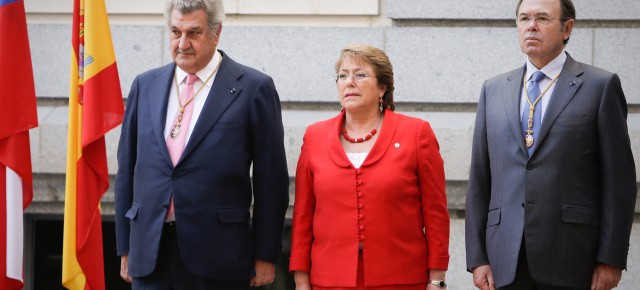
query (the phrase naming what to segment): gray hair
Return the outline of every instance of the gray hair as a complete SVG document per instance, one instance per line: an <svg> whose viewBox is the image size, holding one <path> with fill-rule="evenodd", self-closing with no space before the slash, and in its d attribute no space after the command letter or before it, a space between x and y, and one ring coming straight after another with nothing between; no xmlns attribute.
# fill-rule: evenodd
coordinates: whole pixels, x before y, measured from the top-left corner
<svg viewBox="0 0 640 290"><path fill-rule="evenodd" d="M222 0L167 0L166 5L165 18L170 26L171 12L177 10L183 14L187 14L197 10L204 10L207 15L207 21L210 32L216 33L218 28L222 23L225 17L224 9Z"/></svg>

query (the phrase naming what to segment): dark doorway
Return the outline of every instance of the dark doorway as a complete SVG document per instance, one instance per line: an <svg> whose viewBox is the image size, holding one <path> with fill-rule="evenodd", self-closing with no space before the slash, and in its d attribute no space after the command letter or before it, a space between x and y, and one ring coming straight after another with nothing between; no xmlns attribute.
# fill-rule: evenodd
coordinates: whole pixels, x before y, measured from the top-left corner
<svg viewBox="0 0 640 290"><path fill-rule="evenodd" d="M62 285L62 255L63 233L63 221L61 216L48 216L29 215L28 217L31 221L32 236L31 246L33 250L32 261L32 277L25 277L31 280L31 289L36 290L44 289L51 290L67 290ZM122 280L119 275L120 259L116 254L115 237L115 225L112 217L103 217L103 245L104 265L106 289L111 290L131 289L130 285ZM276 269L276 278L273 284L261 287L255 287L256 290L284 290L295 289L293 278L288 271L291 235L290 221L288 221L285 231L282 258Z"/></svg>
<svg viewBox="0 0 640 290"><path fill-rule="evenodd" d="M32 289L36 290L40 289L65 290L62 284L62 255L63 233L63 221L60 219L50 219L34 218L33 223L34 234L33 232L34 244ZM114 221L103 221L103 246L104 264L106 289L112 290L131 289L129 285L119 277L120 259L116 255Z"/></svg>

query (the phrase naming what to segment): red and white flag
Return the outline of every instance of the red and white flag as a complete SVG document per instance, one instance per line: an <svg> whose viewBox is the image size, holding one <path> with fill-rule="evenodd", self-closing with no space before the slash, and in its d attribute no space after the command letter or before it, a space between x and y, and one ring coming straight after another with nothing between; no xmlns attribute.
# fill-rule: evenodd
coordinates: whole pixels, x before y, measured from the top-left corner
<svg viewBox="0 0 640 290"><path fill-rule="evenodd" d="M29 129L37 127L37 111L32 66L28 38L24 4L22 0L0 0L0 185L0 289L6 290L23 289L23 211L31 202L33 195L29 133Z"/></svg>

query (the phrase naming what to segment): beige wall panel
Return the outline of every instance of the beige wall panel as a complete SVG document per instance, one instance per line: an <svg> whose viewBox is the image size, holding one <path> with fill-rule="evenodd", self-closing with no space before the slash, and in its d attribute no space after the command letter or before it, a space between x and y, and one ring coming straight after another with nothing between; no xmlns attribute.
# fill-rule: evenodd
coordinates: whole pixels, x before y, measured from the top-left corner
<svg viewBox="0 0 640 290"><path fill-rule="evenodd" d="M376 0L352 0L348 1L334 0L224 0L225 10L226 14L245 14L302 15L377 15L379 12L379 2ZM135 0L135 2L128 0L106 0L107 11L111 14L162 14L164 11L164 1L154 0ZM73 0L30 0L25 2L25 8L28 13L71 13L73 5Z"/></svg>

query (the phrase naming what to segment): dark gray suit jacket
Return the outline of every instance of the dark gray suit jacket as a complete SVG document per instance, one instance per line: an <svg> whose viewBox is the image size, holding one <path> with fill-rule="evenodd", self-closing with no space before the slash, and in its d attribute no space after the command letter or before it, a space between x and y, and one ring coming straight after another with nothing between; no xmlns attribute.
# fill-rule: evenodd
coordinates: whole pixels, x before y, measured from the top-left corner
<svg viewBox="0 0 640 290"><path fill-rule="evenodd" d="M547 107L539 137L529 158L524 144L519 111L523 77L526 66L492 78L484 83L479 102L473 139L472 158L466 204L466 252L468 270L487 263L491 266L497 288L507 285L513 281L522 240L526 240L526 249L531 275L537 282L560 286L589 288L595 262L601 262L625 268L637 191L635 167L626 123L627 105L618 76L598 68L577 62L568 56Z"/></svg>
<svg viewBox="0 0 640 290"><path fill-rule="evenodd" d="M289 179L284 148L284 137L279 98L271 78L263 73L237 63L221 51L223 58L209 94L182 155L175 167L172 163L163 136L169 92L175 69L175 63L143 73L136 78L129 94L118 151L118 170L115 182L115 208L117 249L118 255L129 254L129 274L134 277L142 277L151 273L156 265L161 234L171 195L174 197L177 237L182 260L189 271L203 278L221 280L249 280L254 270L254 260L258 259L275 263L280 253L283 234L285 212L288 206L288 191ZM249 218L253 198L253 219Z"/></svg>

